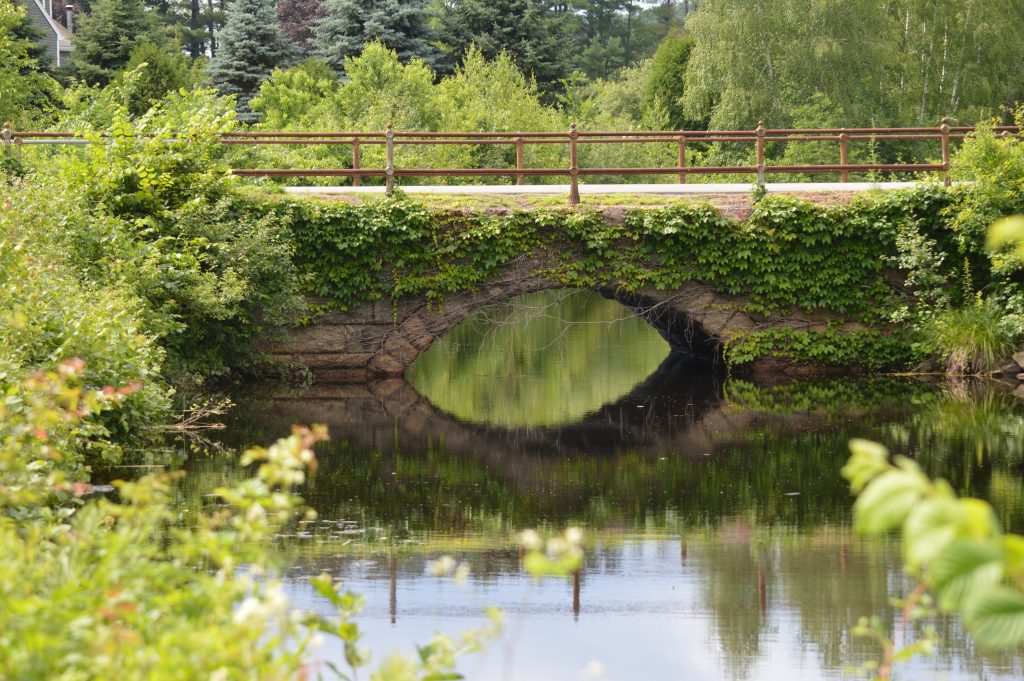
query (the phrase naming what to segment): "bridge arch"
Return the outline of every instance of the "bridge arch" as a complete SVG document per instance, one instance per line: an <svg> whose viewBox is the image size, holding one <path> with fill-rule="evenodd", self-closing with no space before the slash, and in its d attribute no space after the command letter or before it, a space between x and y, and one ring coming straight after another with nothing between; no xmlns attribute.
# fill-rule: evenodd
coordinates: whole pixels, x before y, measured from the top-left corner
<svg viewBox="0 0 1024 681"><path fill-rule="evenodd" d="M509 270L475 290L449 294L441 304L415 298L373 301L344 312L332 310L307 327L293 330L286 339L270 348L271 355L278 361L309 367L316 383L361 382L402 375L418 356L449 330L474 313L488 306L509 301L521 295L565 286L524 264ZM732 334L750 330L761 322L738 310L742 301L715 293L709 288L693 282L670 292L651 289L629 291L610 282L593 288L602 295L619 302L645 319L666 339L673 351L693 361L712 364L720 358L722 345Z"/></svg>

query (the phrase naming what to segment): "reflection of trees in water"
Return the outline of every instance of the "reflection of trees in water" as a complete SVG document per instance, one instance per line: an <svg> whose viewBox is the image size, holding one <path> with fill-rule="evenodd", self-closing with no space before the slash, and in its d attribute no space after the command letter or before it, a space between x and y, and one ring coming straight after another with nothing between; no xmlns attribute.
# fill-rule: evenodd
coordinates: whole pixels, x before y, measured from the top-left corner
<svg viewBox="0 0 1024 681"><path fill-rule="evenodd" d="M738 520L721 527L713 540L702 544L699 551L691 551L689 555L698 554L692 562L702 573L700 594L706 611L712 614L715 634L723 663L732 678L749 678L752 667L760 661L763 638L771 633L768 614L769 606L766 573L769 569L767 549L750 536L752 529L746 521Z"/></svg>
<svg viewBox="0 0 1024 681"><path fill-rule="evenodd" d="M1000 511L1020 513L1023 501L1021 415L1017 402L990 384L976 384L965 399L939 384L886 380L855 381L846 379L764 386L735 382L703 393L667 380L635 394L654 416L602 410L600 429L613 425L624 435L616 446L585 450L587 422L574 425L582 435L572 442L556 436L572 429L505 430L468 425L441 413L400 381L377 389L348 387L330 399L308 396L270 403L238 416L242 421L227 434L235 445L268 441L286 433L293 420L327 422L336 439L319 449L320 475L303 492L325 519L355 519L359 528L380 527L391 543L363 542L358 535L331 535L326 545L305 544L299 562L310 574L334 559L345 540L366 556L384 548L397 554L397 575L421 573L423 553L453 551L472 563L474 575L487 582L521 570L511 535L523 527L581 525L602 538L602 548L588 555L581 582L581 618L587 617L587 574L621 572L625 566L616 536L685 535L683 571L697 571L702 606L712 619L712 649L720 650L731 677L749 678L768 645L794 628L800 632L800 650L819 656L826 669L838 669L875 652L850 639L850 629L860 615L891 613L888 587L902 583L895 546L852 539L847 527L852 499L839 474L850 436L870 436L917 457L931 472L949 477L960 490L992 499ZM938 631L945 642L935 667L983 675L983 665L1024 676L1018 655L976 655L955 621L941 620ZM191 476L180 490L185 503L202 504L202 495L238 473L225 458L190 461Z"/></svg>
<svg viewBox="0 0 1024 681"><path fill-rule="evenodd" d="M501 305L481 311L453 329L417 359L407 376L414 386L442 410L468 422L515 426L547 426L571 422L610 402L615 401L656 370L670 349L655 330L630 310L591 291L561 289L526 295Z"/></svg>
<svg viewBox="0 0 1024 681"><path fill-rule="evenodd" d="M630 527L716 524L721 517L750 512L760 522L806 526L848 520L850 497L838 471L845 459L847 441L852 437L878 437L898 451L910 451L930 469L951 479L962 490L1006 504L1005 514L1019 509L1024 492L1018 471L1022 457L1019 440L1008 436L1021 420L1015 402L983 391L975 401L952 400L940 386L899 381L833 381L844 402L828 402L825 382L766 387L743 385L745 408L717 396L717 389L694 391L692 381L679 388L662 384L648 393L636 392L616 408L609 406L579 424L555 429L498 429L467 425L438 412L406 384L394 381L386 394L364 386L347 388L339 399L295 399L279 401L246 415L249 425L230 429L237 443L265 442L285 433L292 421L326 422L336 439L320 449L321 473L303 494L328 517L355 517L372 524L398 524L408 532L445 532L500 525L507 532L542 522ZM1005 432L1006 450L1000 440L984 443L985 456L975 456L975 429L983 427ZM202 477L215 476L224 462L211 461ZM648 408L627 410L630 401ZM736 395L730 382L725 394ZM214 486L195 481L207 491Z"/></svg>

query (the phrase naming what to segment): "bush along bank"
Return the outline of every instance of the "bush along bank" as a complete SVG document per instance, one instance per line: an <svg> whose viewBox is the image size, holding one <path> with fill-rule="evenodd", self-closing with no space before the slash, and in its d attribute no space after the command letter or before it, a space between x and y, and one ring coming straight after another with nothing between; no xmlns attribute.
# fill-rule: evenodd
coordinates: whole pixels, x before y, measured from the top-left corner
<svg viewBox="0 0 1024 681"><path fill-rule="evenodd" d="M788 197L764 197L744 222L722 217L712 205L682 203L663 208L630 210L621 221L608 221L600 212L545 210L496 215L479 212L433 212L402 196L359 205L258 195L238 199L236 212L282 221L291 232L296 264L308 292L319 301L320 309L354 310L371 301L419 298L442 308L447 295L480 288L528 261L529 272L560 286L613 288L628 294L646 290L673 291L695 282L713 291L756 324L721 338L724 358L736 370L770 357L792 365L869 370L908 370L939 352L942 339L928 334L929 326L951 310L974 304L982 294L1003 327L1010 328L1019 320L1012 302L1018 293L1015 271L993 266L997 258L984 249L984 232L961 228L962 214L977 208L973 192L927 185L913 190L867 195L846 206L825 207Z"/></svg>

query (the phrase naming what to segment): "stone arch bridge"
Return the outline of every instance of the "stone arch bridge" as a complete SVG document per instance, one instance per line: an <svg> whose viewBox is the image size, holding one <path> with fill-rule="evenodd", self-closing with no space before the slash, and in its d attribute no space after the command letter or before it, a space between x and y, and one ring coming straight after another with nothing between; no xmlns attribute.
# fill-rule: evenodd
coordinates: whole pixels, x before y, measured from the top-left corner
<svg viewBox="0 0 1024 681"><path fill-rule="evenodd" d="M315 383L363 382L400 376L440 337L469 316L488 306L504 303L522 295L565 286L542 273L544 268L523 258L475 290L449 294L441 305L413 297L369 302L344 312L334 311L324 314L309 326L292 330L285 339L268 348L275 361L308 367ZM788 328L804 331L825 331L829 317L825 312L772 318L743 313L745 298L719 294L695 281L674 290L642 289L631 293L610 282L593 288L607 298L618 301L648 321L666 340L674 352L694 362L715 363L720 359L723 344L734 335L754 330ZM750 367L754 372L788 370L779 360L765 360ZM844 332L862 327L847 323Z"/></svg>

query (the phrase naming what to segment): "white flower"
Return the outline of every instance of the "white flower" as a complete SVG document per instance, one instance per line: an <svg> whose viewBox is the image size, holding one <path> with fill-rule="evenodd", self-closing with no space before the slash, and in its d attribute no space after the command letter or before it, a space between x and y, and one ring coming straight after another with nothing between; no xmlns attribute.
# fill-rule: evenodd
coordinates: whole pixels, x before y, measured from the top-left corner
<svg viewBox="0 0 1024 681"><path fill-rule="evenodd" d="M583 533L581 529L577 527L570 527L565 532L565 539L570 545L579 546L583 540Z"/></svg>
<svg viewBox="0 0 1024 681"><path fill-rule="evenodd" d="M429 571L432 576L439 577L444 577L450 575L456 567L456 562L453 557L446 555L434 561L429 561L427 565Z"/></svg>
<svg viewBox="0 0 1024 681"><path fill-rule="evenodd" d="M542 545L542 541L538 533L535 530L529 529L520 533L519 538L519 542L522 547L527 550L538 550Z"/></svg>
<svg viewBox="0 0 1024 681"><path fill-rule="evenodd" d="M261 620L262 606L260 600L254 597L250 596L243 601L233 615L233 621L237 624L246 624L250 622Z"/></svg>

